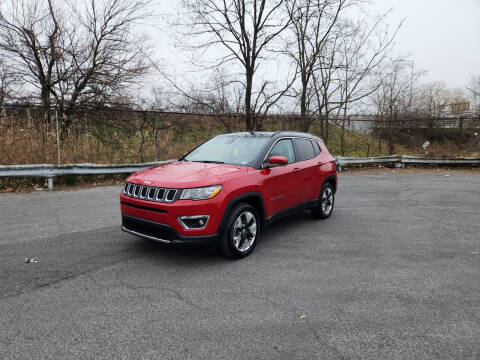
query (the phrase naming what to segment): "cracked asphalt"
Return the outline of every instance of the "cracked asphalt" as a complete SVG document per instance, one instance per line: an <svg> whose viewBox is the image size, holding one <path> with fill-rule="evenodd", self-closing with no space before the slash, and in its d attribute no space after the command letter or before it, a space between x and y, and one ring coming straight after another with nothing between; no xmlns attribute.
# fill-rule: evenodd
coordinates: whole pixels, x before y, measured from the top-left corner
<svg viewBox="0 0 480 360"><path fill-rule="evenodd" d="M373 175L341 175L334 216L325 221L314 221L305 213L285 219L264 230L263 237L251 257L233 262L206 250L173 248L121 233L118 198L120 187L100 187L74 191L19 194L0 194L0 358L5 359L191 359L480 359L480 175L407 175L377 174ZM37 264L24 264L27 256L37 258Z"/></svg>

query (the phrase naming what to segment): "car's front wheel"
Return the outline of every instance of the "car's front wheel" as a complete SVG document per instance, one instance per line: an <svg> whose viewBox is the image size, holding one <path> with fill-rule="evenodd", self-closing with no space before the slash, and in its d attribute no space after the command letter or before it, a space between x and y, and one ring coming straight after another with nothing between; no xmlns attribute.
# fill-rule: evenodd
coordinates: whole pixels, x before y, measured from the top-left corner
<svg viewBox="0 0 480 360"><path fill-rule="evenodd" d="M237 259L242 258L250 254L253 250L257 242L260 235L260 224L258 214L255 208L247 204L239 203L232 210L228 216L221 239L220 249L223 254L228 257Z"/></svg>
<svg viewBox="0 0 480 360"><path fill-rule="evenodd" d="M311 210L312 216L317 219L325 219L330 217L333 211L335 200L335 193L333 188L331 184L325 183L323 186L319 197L317 206Z"/></svg>

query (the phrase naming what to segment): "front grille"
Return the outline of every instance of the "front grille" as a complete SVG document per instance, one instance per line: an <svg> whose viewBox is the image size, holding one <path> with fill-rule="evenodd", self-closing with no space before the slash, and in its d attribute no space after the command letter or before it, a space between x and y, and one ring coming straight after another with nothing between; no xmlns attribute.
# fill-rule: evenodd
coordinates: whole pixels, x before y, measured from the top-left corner
<svg viewBox="0 0 480 360"><path fill-rule="evenodd" d="M167 201L173 201L175 197L176 191L177 190L169 190L167 196Z"/></svg>
<svg viewBox="0 0 480 360"><path fill-rule="evenodd" d="M137 198L143 200L159 202L165 202L170 203L178 200L181 194L181 191L174 189L152 187L148 186L144 186L126 182L123 189L123 194L130 197Z"/></svg>
<svg viewBox="0 0 480 360"><path fill-rule="evenodd" d="M123 217L123 225L126 229L137 232L137 233L150 236L161 239L166 240L173 240L178 237L175 231L171 228L165 225L149 222L129 217Z"/></svg>

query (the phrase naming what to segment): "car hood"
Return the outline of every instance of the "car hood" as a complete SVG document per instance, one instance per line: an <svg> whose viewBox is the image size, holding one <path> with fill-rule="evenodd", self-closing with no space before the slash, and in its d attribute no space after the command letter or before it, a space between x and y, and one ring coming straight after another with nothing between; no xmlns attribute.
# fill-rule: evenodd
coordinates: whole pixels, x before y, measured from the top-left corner
<svg viewBox="0 0 480 360"><path fill-rule="evenodd" d="M184 188L199 187L220 184L229 179L243 174L249 172L247 167L223 164L215 164L195 162L177 161L144 170L133 174L127 178L127 181L134 183L139 184L157 187Z"/></svg>

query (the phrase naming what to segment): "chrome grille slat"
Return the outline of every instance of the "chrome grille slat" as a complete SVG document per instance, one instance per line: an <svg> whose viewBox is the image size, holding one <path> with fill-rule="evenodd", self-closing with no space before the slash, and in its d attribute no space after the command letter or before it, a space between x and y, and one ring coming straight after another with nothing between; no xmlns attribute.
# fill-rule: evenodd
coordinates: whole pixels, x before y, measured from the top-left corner
<svg viewBox="0 0 480 360"><path fill-rule="evenodd" d="M147 195L148 189L149 188L145 186L141 186L140 189L139 194L139 198L141 199L145 199ZM145 191L145 195L144 193Z"/></svg>
<svg viewBox="0 0 480 360"><path fill-rule="evenodd" d="M155 190L154 194L152 198L152 201L156 201L157 195L159 191L159 188L155 188Z"/></svg>
<svg viewBox="0 0 480 360"><path fill-rule="evenodd" d="M165 201L170 202L172 202L175 198L175 197L177 190L171 189L169 189L166 195L165 200Z"/></svg>
<svg viewBox="0 0 480 360"><path fill-rule="evenodd" d="M164 200L166 192L166 189L160 188L159 187L157 194L155 198L156 201L158 201L162 202ZM159 198L159 196L161 192L162 195Z"/></svg>
<svg viewBox="0 0 480 360"><path fill-rule="evenodd" d="M147 194L146 199L150 201L152 201L154 198L157 191L157 189L153 187L149 187L147 191ZM153 194L151 197L150 195L152 191L153 189Z"/></svg>
<svg viewBox="0 0 480 360"><path fill-rule="evenodd" d="M127 196L143 200L158 202L163 202L170 203L175 201L178 194L178 189L173 189L158 187L145 186L137 184L126 182L123 189L122 193Z"/></svg>

